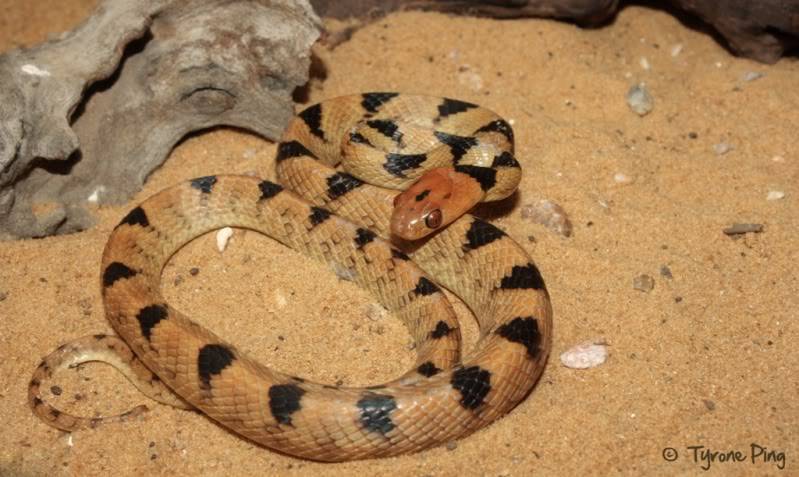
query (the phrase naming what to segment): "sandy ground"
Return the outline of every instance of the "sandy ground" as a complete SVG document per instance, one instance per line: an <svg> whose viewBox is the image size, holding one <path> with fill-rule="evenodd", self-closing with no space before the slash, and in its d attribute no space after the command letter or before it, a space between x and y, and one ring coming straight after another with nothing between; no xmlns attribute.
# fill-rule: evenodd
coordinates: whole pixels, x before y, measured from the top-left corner
<svg viewBox="0 0 799 477"><path fill-rule="evenodd" d="M733 57L709 36L691 29L663 12L637 7L624 9L612 25L593 32L546 20L497 21L418 13L396 14L367 27L333 50L318 50L329 75L311 84L310 100L375 89L445 95L483 104L514 121L518 158L526 169L518 199L495 222L526 247L538 263L550 291L555 313L554 347L546 372L531 396L510 415L455 445L399 458L331 465L307 462L280 455L236 437L198 413L158 406L138 421L66 435L43 424L28 409L25 396L29 376L42 356L69 339L111 330L103 315L98 283L100 254L111 227L138 201L179 180L212 173L254 171L272 179L275 145L239 131L217 130L185 140L128 205L97 209L98 226L81 234L0 244L0 474L19 476L58 475L531 475L642 474L799 475L799 357L797 353L799 293L796 265L799 260L799 150L795 139L799 120L799 63L787 59L771 67ZM372 316L368 296L308 260L256 234L237 232L224 254L217 253L212 236L201 237L176 255L164 272L167 299L256 358L291 373L326 382L367 385L395 376L412 363L408 334L395 319ZM78 23L94 6L91 0L20 2L4 0L0 6L0 50L32 44ZM58 375L59 396L47 396L64 409L90 414L124 410L144 401L126 381L105 365L89 365ZM520 217L521 206L545 198L563 205L575 227L569 239ZM562 367L558 355L585 340L606 342L610 354L605 364L587 371ZM630 111L624 97L630 86L643 80L654 98L654 111L642 118ZM733 239L721 231L735 222L764 224L763 232ZM743 462L707 462L694 446L714 452L740 451ZM654 278L654 290L636 291L632 280L643 273ZM752 457L752 446L764 447L771 457ZM675 462L664 460L664 448L677 450ZM466 323L468 343L474 341L474 325ZM729 152L718 154L718 144L729 144ZM766 200L779 190L783 199Z"/></svg>

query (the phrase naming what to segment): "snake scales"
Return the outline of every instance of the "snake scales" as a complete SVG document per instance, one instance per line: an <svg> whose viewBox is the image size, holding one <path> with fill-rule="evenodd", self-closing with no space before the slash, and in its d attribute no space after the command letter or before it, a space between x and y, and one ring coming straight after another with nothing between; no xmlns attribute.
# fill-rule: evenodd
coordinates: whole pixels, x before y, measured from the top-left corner
<svg viewBox="0 0 799 477"><path fill-rule="evenodd" d="M96 334L62 346L40 363L29 386L29 401L36 415L57 428L73 430L140 414L142 405L120 416L90 419L60 412L42 399L41 384L60 368L91 360L107 361L121 369L146 395L171 405L198 409L234 432L284 453L320 461L337 461L396 455L425 449L472 433L509 412L529 393L545 365L551 342L551 306L542 278L527 253L501 230L464 212L478 201L502 199L515 191L522 171L513 156L513 133L507 122L484 108L458 100L393 93L371 93L335 98L307 108L292 119L277 149L277 171L282 185L248 176L208 176L179 184L154 195L132 210L112 232L102 258L102 292L107 316L120 338ZM166 303L160 292L161 271L171 256L192 238L227 225L256 230L330 266L342 277L357 282L407 325L416 343L417 363L404 376L380 386L350 388L318 384L280 373L248 358L237 349ZM480 338L471 355L460 361L460 334L455 315L439 286L449 288L469 306L479 323ZM380 237L394 237L404 252ZM367 182L408 190L399 193ZM341 171L342 153L349 172Z"/></svg>

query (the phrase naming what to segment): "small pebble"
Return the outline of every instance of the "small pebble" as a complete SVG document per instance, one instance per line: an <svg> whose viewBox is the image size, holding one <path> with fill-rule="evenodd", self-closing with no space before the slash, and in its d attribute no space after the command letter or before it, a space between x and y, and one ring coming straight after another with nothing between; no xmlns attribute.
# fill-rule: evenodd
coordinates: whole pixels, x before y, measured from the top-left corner
<svg viewBox="0 0 799 477"><path fill-rule="evenodd" d="M219 252L223 252L227 245L229 240L233 234L233 229L230 227L224 227L217 232L216 237L216 241Z"/></svg>
<svg viewBox="0 0 799 477"><path fill-rule="evenodd" d="M366 317L372 321L382 320L388 317L388 311L382 306L374 303L370 303L366 308Z"/></svg>
<svg viewBox="0 0 799 477"><path fill-rule="evenodd" d="M665 278L672 279L673 279L673 276L671 271L669 267L663 264L660 268L660 275Z"/></svg>
<svg viewBox="0 0 799 477"><path fill-rule="evenodd" d="M623 184L631 183L633 179L629 176L621 172L616 172L618 173L614 174L613 178L616 183Z"/></svg>
<svg viewBox="0 0 799 477"><path fill-rule="evenodd" d="M776 155L771 158L772 162L783 163L785 162L785 158L784 157L779 155Z"/></svg>
<svg viewBox="0 0 799 477"><path fill-rule="evenodd" d="M52 385L50 389L51 393L56 396L60 396L62 394L63 390L59 386L55 385Z"/></svg>
<svg viewBox="0 0 799 477"><path fill-rule="evenodd" d="M287 304L287 300L285 296L281 290L279 289L275 289L274 296L275 302L279 309L280 308L284 308Z"/></svg>
<svg viewBox="0 0 799 477"><path fill-rule="evenodd" d="M549 200L543 199L534 204L529 204L522 207L520 213L522 218L531 220L536 223L542 224L555 232L565 237L571 236L572 232L572 224L565 211L561 206Z"/></svg>
<svg viewBox="0 0 799 477"><path fill-rule="evenodd" d="M639 63L642 69L647 70L645 71L651 70L651 65L647 58L645 57L641 57L639 61Z"/></svg>
<svg viewBox="0 0 799 477"><path fill-rule="evenodd" d="M175 285L173 286L178 286L183 283L184 278L180 275L177 275L174 279L173 284Z"/></svg>
<svg viewBox="0 0 799 477"><path fill-rule="evenodd" d="M742 80L746 82L750 82L756 80L765 76L763 73L759 72L752 71L748 71L742 76Z"/></svg>
<svg viewBox="0 0 799 477"><path fill-rule="evenodd" d="M697 139L698 137L698 133L692 131L688 133L688 137L691 139Z"/></svg>
<svg viewBox="0 0 799 477"><path fill-rule="evenodd" d="M715 410L716 406L714 402L710 400L704 398L703 403L707 409L711 411Z"/></svg>
<svg viewBox="0 0 799 477"><path fill-rule="evenodd" d="M724 142L714 144L713 148L714 152L718 155L723 155L730 151L732 149L732 145L728 143Z"/></svg>
<svg viewBox="0 0 799 477"><path fill-rule="evenodd" d="M585 369L595 367L604 363L607 358L607 349L605 345L590 341L586 341L571 348L560 355L561 363L568 368L577 369Z"/></svg>
<svg viewBox="0 0 799 477"><path fill-rule="evenodd" d="M782 199L785 197L785 193L783 191L773 190L768 192L766 199L769 201L773 201Z"/></svg>
<svg viewBox="0 0 799 477"><path fill-rule="evenodd" d="M740 235L748 233L759 233L763 231L763 225L754 223L736 223L727 228L723 229L723 233L729 236L733 236Z"/></svg>
<svg viewBox="0 0 799 477"><path fill-rule="evenodd" d="M7 299L8 295L7 292L0 291L0 302L1 302Z"/></svg>
<svg viewBox="0 0 799 477"><path fill-rule="evenodd" d="M457 441L453 440L451 440L447 442L446 447L447 450L452 451L456 449L458 444L457 445Z"/></svg>
<svg viewBox="0 0 799 477"><path fill-rule="evenodd" d="M189 271L190 275L195 276L196 276L199 274L200 270L198 267L192 267Z"/></svg>
<svg viewBox="0 0 799 477"><path fill-rule="evenodd" d="M628 104L631 110L640 116L643 116L652 111L654 102L653 98L648 91L643 83L639 83L639 84L632 86L628 91L626 98Z"/></svg>
<svg viewBox="0 0 799 477"><path fill-rule="evenodd" d="M683 44L676 44L671 48L670 53L672 57L677 57L681 52L683 48Z"/></svg>
<svg viewBox="0 0 799 477"><path fill-rule="evenodd" d="M645 292L651 291L654 287L655 283L654 279L651 276L644 274L634 277L633 284L634 289Z"/></svg>
<svg viewBox="0 0 799 477"><path fill-rule="evenodd" d="M458 69L457 78L459 83L464 86L469 88L474 91L478 91L482 89L484 84L480 74L472 70L469 65L463 65Z"/></svg>

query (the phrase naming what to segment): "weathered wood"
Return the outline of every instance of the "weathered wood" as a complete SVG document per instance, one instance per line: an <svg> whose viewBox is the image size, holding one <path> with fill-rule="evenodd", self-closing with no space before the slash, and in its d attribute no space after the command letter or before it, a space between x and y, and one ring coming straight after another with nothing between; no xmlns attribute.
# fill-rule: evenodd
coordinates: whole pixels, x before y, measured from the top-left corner
<svg viewBox="0 0 799 477"><path fill-rule="evenodd" d="M83 206L89 199L104 203L124 201L140 188L146 177L165 160L173 146L189 132L217 125L237 126L276 140L293 112L292 92L307 81L311 46L319 35L318 19L306 1L149 0L145 1L105 0L82 25L53 42L0 55L0 237L35 237L84 229L93 222Z"/></svg>

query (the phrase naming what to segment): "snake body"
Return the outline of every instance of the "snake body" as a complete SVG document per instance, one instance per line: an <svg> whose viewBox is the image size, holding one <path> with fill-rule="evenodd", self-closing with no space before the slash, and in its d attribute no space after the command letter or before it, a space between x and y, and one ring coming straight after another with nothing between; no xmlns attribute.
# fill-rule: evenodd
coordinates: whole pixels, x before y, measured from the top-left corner
<svg viewBox="0 0 799 477"><path fill-rule="evenodd" d="M510 125L487 109L457 100L392 93L369 93L332 99L307 108L291 120L277 149L277 171L282 185L250 176L208 176L181 183L154 195L132 210L112 232L102 257L101 283L106 315L121 339L100 334L60 348L39 366L30 385L29 398L35 413L52 425L69 430L98 424L102 419L81 418L57 411L43 400L40 385L57 367L97 358L93 353L103 349L113 352L145 393L173 405L197 408L227 428L265 446L294 456L322 461L338 461L396 455L425 449L468 435L509 412L530 392L545 365L551 342L551 303L540 274L527 253L500 229L471 215L450 214L448 200L471 202L504 198L515 190L522 170L512 154L513 137ZM166 303L160 292L161 271L171 256L191 239L225 225L256 230L330 266L340 277L357 282L407 325L416 343L417 361L406 374L384 385L356 388L319 384L281 373L255 361ZM480 338L473 352L461 361L459 324L441 286L461 297L479 322ZM429 237L412 242L396 241L404 250L391 246L388 237L418 238L418 231L403 228L415 213L418 222L427 222ZM348 173L337 168L343 152L351 164ZM401 193L365 181L369 180L394 188L411 188ZM470 191L468 200L457 198L462 189ZM121 419L140 413L139 408L116 418ZM431 189L444 180L445 192ZM431 199L434 211L423 209Z"/></svg>

